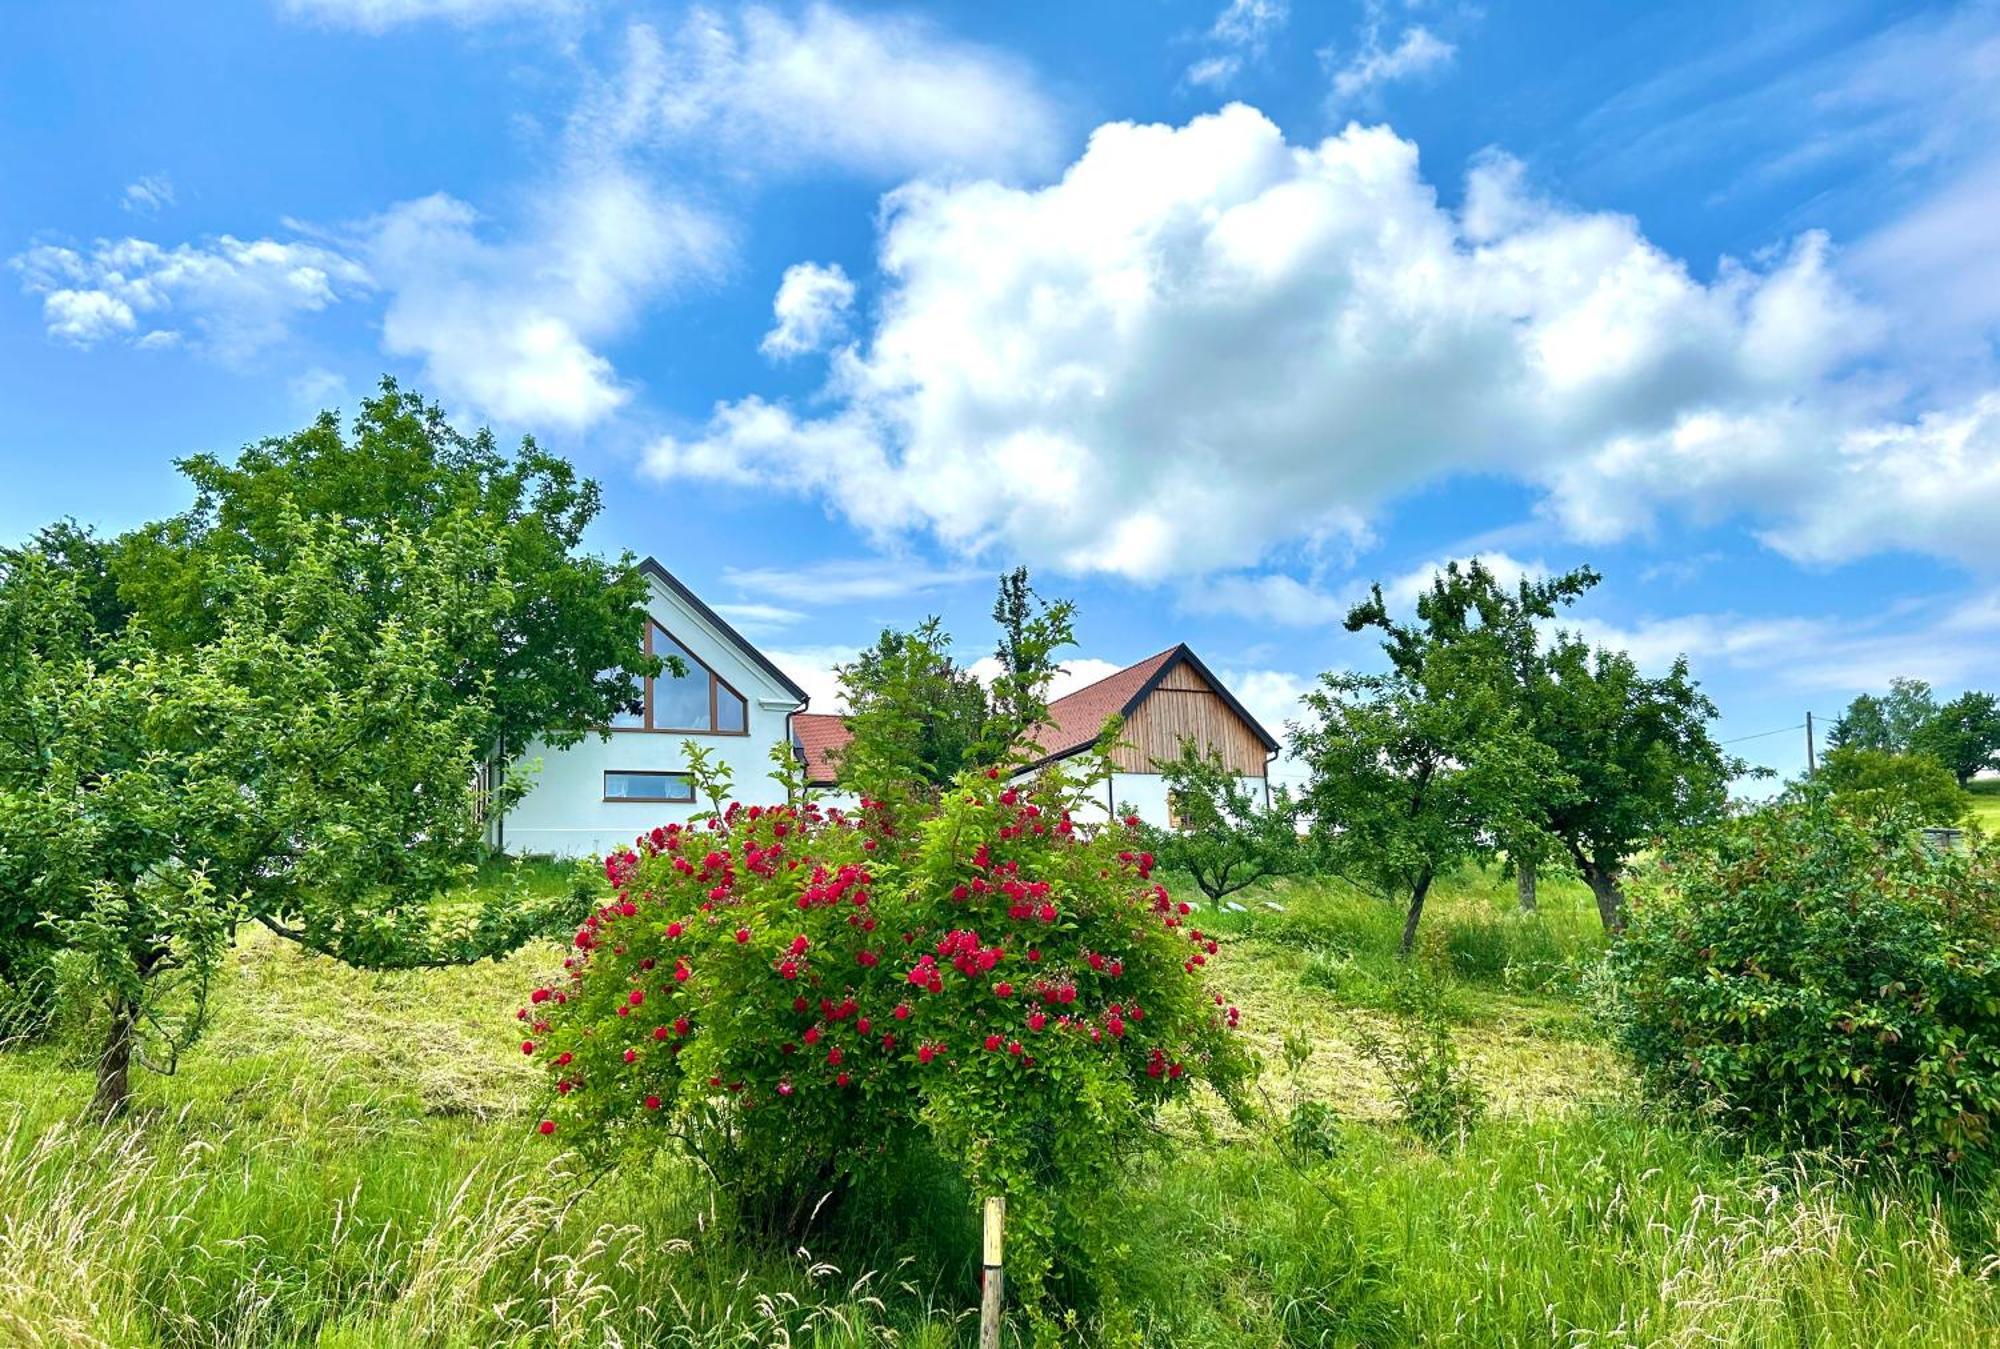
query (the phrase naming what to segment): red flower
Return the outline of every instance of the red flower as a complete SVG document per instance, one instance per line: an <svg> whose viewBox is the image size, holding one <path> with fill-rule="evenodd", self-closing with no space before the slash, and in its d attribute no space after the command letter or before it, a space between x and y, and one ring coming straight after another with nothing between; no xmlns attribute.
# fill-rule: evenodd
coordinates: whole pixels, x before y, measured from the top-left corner
<svg viewBox="0 0 2000 1349"><path fill-rule="evenodd" d="M734 934L735 941L739 944L747 944L751 939L751 931L747 928L738 928Z"/></svg>
<svg viewBox="0 0 2000 1349"><path fill-rule="evenodd" d="M679 921L673 921L668 924L666 930L665 935L671 939L680 937L684 931L683 926Z"/></svg>
<svg viewBox="0 0 2000 1349"><path fill-rule="evenodd" d="M568 1051L564 1051L558 1055L554 1061L557 1066L566 1066L572 1062L572 1054Z"/></svg>
<svg viewBox="0 0 2000 1349"><path fill-rule="evenodd" d="M530 1041L524 1041L521 1046L521 1050L524 1055L532 1056L535 1050L535 1045Z"/></svg>
<svg viewBox="0 0 2000 1349"><path fill-rule="evenodd" d="M556 1126L553 1120L544 1119L540 1123L538 1127L540 1133L544 1136L552 1135L556 1131Z"/></svg>
<svg viewBox="0 0 2000 1349"><path fill-rule="evenodd" d="M645 1000L645 996L643 990L635 989L628 994L628 1001L630 1005L635 1007L643 1004Z"/></svg>
<svg viewBox="0 0 2000 1349"><path fill-rule="evenodd" d="M1000 1036L996 1034L989 1034L984 1041L984 1048L988 1051L996 1051L1001 1048L1002 1040Z"/></svg>
<svg viewBox="0 0 2000 1349"><path fill-rule="evenodd" d="M685 1037L689 1032L690 1024L686 1017L677 1017L673 1025L673 1029L676 1034Z"/></svg>
<svg viewBox="0 0 2000 1349"><path fill-rule="evenodd" d="M994 985L993 990L996 995L1003 998L1012 997L1013 987L1010 982L1002 981Z"/></svg>
<svg viewBox="0 0 2000 1349"><path fill-rule="evenodd" d="M659 1110L662 1105L661 1098L656 1095L650 1095L645 1098L645 1107L649 1110Z"/></svg>
<svg viewBox="0 0 2000 1349"><path fill-rule="evenodd" d="M1028 1020L1029 1029L1036 1032L1043 1030L1047 1023L1047 1015L1039 1010L1030 1013Z"/></svg>
<svg viewBox="0 0 2000 1349"><path fill-rule="evenodd" d="M892 1015L898 1020L907 1020L912 1015L912 1011L908 1004L904 1003L899 1003L895 1008Z"/></svg>
<svg viewBox="0 0 2000 1349"><path fill-rule="evenodd" d="M836 1084L841 1087L845 1087L849 1085L851 1080L850 1075L844 1071L836 1075Z"/></svg>
<svg viewBox="0 0 2000 1349"><path fill-rule="evenodd" d="M634 1063L638 1057L636 1050L628 1048L624 1053L624 1061L628 1064Z"/></svg>

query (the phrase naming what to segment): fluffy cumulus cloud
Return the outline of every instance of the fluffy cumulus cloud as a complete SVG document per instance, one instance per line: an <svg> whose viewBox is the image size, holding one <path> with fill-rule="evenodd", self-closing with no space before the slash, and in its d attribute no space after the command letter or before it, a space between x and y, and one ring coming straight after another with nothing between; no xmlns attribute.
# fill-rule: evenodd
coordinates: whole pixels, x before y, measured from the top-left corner
<svg viewBox="0 0 2000 1349"><path fill-rule="evenodd" d="M1050 165L1058 142L1058 115L1023 66L1001 53L952 39L917 17L859 16L817 3L795 17L761 5L731 15L697 6L670 37L645 23L630 26L623 68L602 83L581 118L596 132L624 142L698 146L716 155L728 169L829 167L892 177L958 171L1010 176Z"/></svg>
<svg viewBox="0 0 2000 1349"><path fill-rule="evenodd" d="M239 362L284 339L297 316L319 311L372 285L363 263L333 248L309 241L223 237L168 247L138 238L99 240L87 250L49 244L35 246L10 260L26 291L41 298L44 324L50 338L85 347L116 339L144 347L175 345L186 338L224 361Z"/></svg>
<svg viewBox="0 0 2000 1349"><path fill-rule="evenodd" d="M1516 163L1491 157L1474 166L1461 211L1446 210L1419 171L1417 147L1383 127L1352 126L1316 145L1293 145L1258 111L1236 104L1183 126L1107 124L1057 183L1029 190L988 181L910 184L886 198L878 257L883 288L866 340L834 354L820 416L754 397L719 405L701 434L662 440L649 454L652 473L755 482L819 494L877 539L925 530L966 556L990 548L1046 565L1153 580L1250 566L1285 541L1354 537L1389 496L1456 470L1502 471L1552 486L1554 515L1585 538L1637 528L1672 484L1650 467L1661 446L1711 443L1735 493L1727 507L1775 514L1772 541L1799 549L1828 498L1798 499L1788 488L1818 470L1828 425L1854 426L1881 409L1840 382L1874 337L1874 320L1835 276L1829 241L1811 233L1757 262L1724 261L1709 280L1647 240L1631 217L1571 209L1530 192ZM1888 471L1889 447L1854 439L1849 478ZM1254 603L1282 608L1281 583L1254 582Z"/></svg>
<svg viewBox="0 0 2000 1349"><path fill-rule="evenodd" d="M715 267L727 249L723 233L711 219L662 196L636 175L609 170L578 174L548 198L540 213L500 240L486 238L470 205L440 194L395 206L364 226L360 245L390 295L381 326L384 350L421 361L425 386L441 398L511 422L576 430L598 422L624 404L631 394L598 344L630 329L645 305L676 283Z"/></svg>
<svg viewBox="0 0 2000 1349"><path fill-rule="evenodd" d="M803 263L787 267L773 302L774 325L760 342L760 350L776 359L786 359L821 349L842 334L855 297L855 285L840 266Z"/></svg>

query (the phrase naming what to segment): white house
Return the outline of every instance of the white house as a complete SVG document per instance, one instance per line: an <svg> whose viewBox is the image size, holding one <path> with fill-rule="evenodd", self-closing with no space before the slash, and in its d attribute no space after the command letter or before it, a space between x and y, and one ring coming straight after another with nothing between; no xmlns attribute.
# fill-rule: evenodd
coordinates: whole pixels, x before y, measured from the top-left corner
<svg viewBox="0 0 2000 1349"><path fill-rule="evenodd" d="M799 686L652 557L639 564L650 585L645 650L652 655L678 655L687 672L643 681L642 698L614 721L604 736L593 735L564 750L531 745L518 764L541 763L533 788L512 809L489 824L490 842L505 852L569 856L601 854L660 824L688 818L704 808L687 773L686 741L698 742L733 773L736 793L751 801L768 796L771 747L794 744L791 717L806 706L807 696Z"/></svg>
<svg viewBox="0 0 2000 1349"><path fill-rule="evenodd" d="M1049 703L1049 720L1032 735L1035 755L1022 777L1047 764L1083 753L1093 745L1109 716L1123 717L1122 744L1111 754L1114 771L1102 788L1104 812L1131 810L1150 823L1171 827L1178 825L1159 762L1176 758L1184 741L1192 741L1201 753L1219 753L1247 791L1269 801L1268 766L1281 747L1186 644L1179 644ZM851 803L838 793L837 752L849 738L839 715L800 713L791 722L810 785L833 791L836 802Z"/></svg>

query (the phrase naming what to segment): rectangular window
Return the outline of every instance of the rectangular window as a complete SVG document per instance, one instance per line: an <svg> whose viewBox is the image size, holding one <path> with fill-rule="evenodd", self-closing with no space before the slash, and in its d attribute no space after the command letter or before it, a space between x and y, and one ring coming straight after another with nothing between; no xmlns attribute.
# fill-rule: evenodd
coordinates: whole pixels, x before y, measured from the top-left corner
<svg viewBox="0 0 2000 1349"><path fill-rule="evenodd" d="M692 803L695 799L694 786L691 776L685 773L657 771L620 771L610 770L603 773L603 800L654 803Z"/></svg>

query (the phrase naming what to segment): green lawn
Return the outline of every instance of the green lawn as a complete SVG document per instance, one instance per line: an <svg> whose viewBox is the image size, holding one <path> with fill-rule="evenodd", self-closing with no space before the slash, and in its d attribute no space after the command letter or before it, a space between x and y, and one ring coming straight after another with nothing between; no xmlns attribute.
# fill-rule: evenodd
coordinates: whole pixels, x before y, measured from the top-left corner
<svg viewBox="0 0 2000 1349"><path fill-rule="evenodd" d="M513 1009L560 952L541 946L501 964L427 974L367 975L307 957L258 932L236 950L209 1037L172 1078L142 1075L136 1118L109 1131L77 1122L89 1090L88 1047L58 1043L0 1052L0 1345L225 1346L971 1344L973 1204L947 1177L925 1176L865 1211L826 1221L801 1251L769 1250L731 1234L727 1205L686 1161L660 1154L594 1178L534 1134L536 1077L519 1052ZM1197 1104L1170 1117L1164 1149L1105 1200L1127 1233L1122 1276L1136 1341L1157 1345L1980 1345L2000 1338L1992 1256L2000 1247L2000 1206L1855 1190L1834 1177L1739 1155L1692 1123L1643 1106L1578 990L1600 938L1581 886L1546 884L1540 916L1512 914L1511 886L1475 875L1442 888L1426 920L1423 959L1451 982L1449 1003L1467 1059L1493 1099L1492 1115L1461 1150L1434 1152L1396 1127L1381 1077L1356 1048L1361 1030L1383 1024L1398 918L1391 908L1331 885L1289 885L1204 924L1236 934L1218 964L1268 1065L1262 1090L1274 1104L1292 1096L1276 1048L1288 1030L1312 1040L1299 1090L1330 1103L1344 1121L1333 1156L1311 1165L1286 1161L1267 1126L1246 1129Z"/></svg>
<svg viewBox="0 0 2000 1349"><path fill-rule="evenodd" d="M1990 833L2000 831L2000 780L1980 780L1970 784L1969 790L1973 800L1973 820Z"/></svg>

